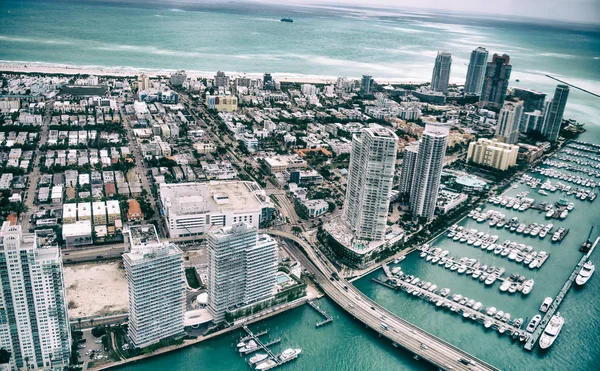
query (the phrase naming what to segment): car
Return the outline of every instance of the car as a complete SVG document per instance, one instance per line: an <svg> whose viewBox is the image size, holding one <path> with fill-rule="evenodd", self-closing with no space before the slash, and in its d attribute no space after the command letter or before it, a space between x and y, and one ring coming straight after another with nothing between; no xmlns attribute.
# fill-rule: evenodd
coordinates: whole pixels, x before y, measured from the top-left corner
<svg viewBox="0 0 600 371"><path fill-rule="evenodd" d="M96 255L96 259L101 259L104 257L102 255L98 255L97 257Z"/></svg>
<svg viewBox="0 0 600 371"><path fill-rule="evenodd" d="M371 309L374 310L375 310L375 307L371 306Z"/></svg>
<svg viewBox="0 0 600 371"><path fill-rule="evenodd" d="M95 343L97 344L101 344L102 342L102 340L96 340Z"/></svg>

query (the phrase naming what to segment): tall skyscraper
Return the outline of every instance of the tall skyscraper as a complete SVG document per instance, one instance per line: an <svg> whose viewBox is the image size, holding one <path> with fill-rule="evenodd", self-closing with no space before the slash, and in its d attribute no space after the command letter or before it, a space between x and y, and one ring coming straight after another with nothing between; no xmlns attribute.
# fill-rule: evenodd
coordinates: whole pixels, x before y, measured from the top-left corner
<svg viewBox="0 0 600 371"><path fill-rule="evenodd" d="M435 63L432 76L431 85L431 90L446 93L448 89L451 67L452 58L450 53L446 52L438 52Z"/></svg>
<svg viewBox="0 0 600 371"><path fill-rule="evenodd" d="M387 222L387 218L396 159L398 137L391 130L377 125L363 129L360 134L353 137L348 176L347 191L343 214L343 218L359 240L375 241L383 239Z"/></svg>
<svg viewBox="0 0 600 371"><path fill-rule="evenodd" d="M182 334L184 329L185 297L185 285L183 267L183 253L174 243L160 242L154 226L136 226L130 228L128 233L130 245L130 252L123 255L123 259L129 294L128 336L136 347L144 347L158 342L162 339Z"/></svg>
<svg viewBox="0 0 600 371"><path fill-rule="evenodd" d="M552 142L556 141L559 135L564 112L569 93L569 86L562 84L560 84L556 87L554 96L545 117L545 121L543 131L545 137Z"/></svg>
<svg viewBox="0 0 600 371"><path fill-rule="evenodd" d="M11 226L9 222L4 222L0 231L0 346L12 353L9 364L10 370L35 369L61 369L68 367L71 351L71 339L61 253L59 247L39 247L37 237L32 234L23 234L20 225Z"/></svg>
<svg viewBox="0 0 600 371"><path fill-rule="evenodd" d="M138 76L138 91L142 91L146 90L150 88L150 81L148 75L144 74L142 74Z"/></svg>
<svg viewBox="0 0 600 371"><path fill-rule="evenodd" d="M228 310L265 301L274 297L276 289L276 276L278 260L277 242L267 235L259 235L256 227L244 222L237 222L230 226L213 229L207 234L208 244L208 308L217 323L223 321Z"/></svg>
<svg viewBox="0 0 600 371"><path fill-rule="evenodd" d="M523 112L523 101L517 99L510 101L506 101L500 111L496 129L496 138L504 143L513 144L517 143L518 139L520 123Z"/></svg>
<svg viewBox="0 0 600 371"><path fill-rule="evenodd" d="M403 195L409 195L412 185L414 170L419 148L419 142L412 142L404 149L403 156L403 160L402 167L399 179L399 193Z"/></svg>
<svg viewBox="0 0 600 371"><path fill-rule="evenodd" d="M488 52L485 48L479 47L472 51L468 67L464 90L466 94L479 96L481 93L488 57Z"/></svg>
<svg viewBox="0 0 600 371"><path fill-rule="evenodd" d="M187 78L187 73L183 70L176 71L178 72L172 74L170 78L170 81L173 86L182 86L184 82L185 82Z"/></svg>
<svg viewBox="0 0 600 371"><path fill-rule="evenodd" d="M432 220L435 212L439 187L449 132L449 126L439 123L427 123L420 142L413 171L409 202L411 211L414 216L424 218L428 221Z"/></svg>
<svg viewBox="0 0 600 371"><path fill-rule="evenodd" d="M521 118L519 130L524 133L534 130L535 125L533 123L532 119L535 115L535 111L543 112L546 98L546 94L532 89L514 88L513 96L523 101L523 114ZM529 115L524 115L529 112Z"/></svg>
<svg viewBox="0 0 600 371"><path fill-rule="evenodd" d="M374 82L374 81L371 76L367 75L363 75L361 80L360 91L360 96L367 96L372 94L372 90Z"/></svg>
<svg viewBox="0 0 600 371"><path fill-rule="evenodd" d="M502 107L506 95L512 68L510 64L510 57L504 53L502 56L494 54L491 62L487 63L486 71L479 103L481 108L498 108Z"/></svg>

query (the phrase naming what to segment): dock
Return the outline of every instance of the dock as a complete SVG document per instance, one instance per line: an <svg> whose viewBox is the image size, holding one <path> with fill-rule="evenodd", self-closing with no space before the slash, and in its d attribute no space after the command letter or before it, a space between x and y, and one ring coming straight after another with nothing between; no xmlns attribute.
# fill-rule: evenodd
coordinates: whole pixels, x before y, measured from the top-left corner
<svg viewBox="0 0 600 371"><path fill-rule="evenodd" d="M317 305L312 301L308 300L308 304L318 312L324 317L324 320L317 322L316 325L317 328L327 324L333 321L333 318L326 312Z"/></svg>
<svg viewBox="0 0 600 371"><path fill-rule="evenodd" d="M253 339L253 336L260 337L258 336L263 336L267 334L268 334L268 330L264 330L257 333L252 334L254 335L248 335L240 339L240 342L244 342Z"/></svg>
<svg viewBox="0 0 600 371"><path fill-rule="evenodd" d="M401 288L419 289L422 293L419 297L438 306L437 303L441 301L443 307L450 308L454 307L453 312L460 313L467 313L470 319L483 323L489 321L492 323L490 327L494 329L505 328L504 333L510 337L515 332L519 334L525 331L520 328L502 321L485 313L454 301L451 298L440 295L435 292L430 292L408 282L403 281L399 284L391 284L390 281L383 281L376 278L372 278L372 281L394 290L403 289ZM392 280L395 279L389 276L387 276Z"/></svg>
<svg viewBox="0 0 600 371"><path fill-rule="evenodd" d="M537 328L524 346L525 349L531 351L534 347L549 321L558 309L560 305L586 261L587 261L600 241L600 236L598 236L591 248L580 260L552 303Z"/></svg>
<svg viewBox="0 0 600 371"><path fill-rule="evenodd" d="M258 336L251 331L245 324L243 327L244 331L246 331L250 337L250 339L255 341L258 346L254 350L247 352L240 352L246 355L260 349L265 351L271 359L279 365L281 364L278 357L267 347L274 344L275 344L281 341L281 339L276 339L269 342L265 344L260 340Z"/></svg>

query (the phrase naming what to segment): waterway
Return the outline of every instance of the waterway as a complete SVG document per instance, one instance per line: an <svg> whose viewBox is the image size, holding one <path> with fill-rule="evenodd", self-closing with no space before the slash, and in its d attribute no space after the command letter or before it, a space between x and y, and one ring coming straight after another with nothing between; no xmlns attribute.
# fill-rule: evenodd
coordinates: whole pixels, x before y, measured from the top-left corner
<svg viewBox="0 0 600 371"><path fill-rule="evenodd" d="M525 351L520 343L459 315L440 309L418 298L400 291L394 291L372 282L371 278L384 276L382 271L378 270L354 283L361 291L399 316L503 370L595 370L600 358L600 312L600 279L595 274L583 288L574 285L560 307L560 313L567 320L553 347L545 351L536 348L531 352ZM551 243L551 234L542 240L538 237L525 237L466 218L459 225L499 235L501 241L507 239L533 246L537 251L544 250L551 254L541 269L531 270L522 265L472 246L455 242L442 236L432 244L450 251L452 256L476 258L486 264L506 268L506 274L518 273L535 280L535 285L530 295L500 293L498 282L491 286L486 286L471 278L429 263L413 253L399 264L403 271L481 302L485 307L492 306L511 314L512 318L530 318L538 313L539 306L545 297L556 295L582 255L577 249L587 236L591 225L600 226L600 209L598 202L578 201L568 195L569 201L575 202L575 208L564 221L552 220L556 229L561 225L571 230L561 243ZM305 305L250 327L255 330L269 328L273 337L283 337L282 343L274 347L275 352L289 347L302 348L303 352L298 359L284 366L286 370L416 370L432 368L424 362L414 360L410 354L381 339L327 299L322 299L317 302L334 317L334 322L316 330L315 323L322 318L315 310ZM238 357L233 347L241 335L240 331L192 347L121 368L126 371L157 370L167 369L184 371L208 368L216 370L248 370L244 358ZM487 203L483 208L499 210L509 217L518 216L523 223L548 223L543 213L533 209L523 212L514 211ZM510 196L526 190L538 202L554 202L561 197L560 191L543 197L524 185L510 189L505 193ZM587 132L580 139L600 144L599 133ZM590 259L599 267L600 260L597 253Z"/></svg>

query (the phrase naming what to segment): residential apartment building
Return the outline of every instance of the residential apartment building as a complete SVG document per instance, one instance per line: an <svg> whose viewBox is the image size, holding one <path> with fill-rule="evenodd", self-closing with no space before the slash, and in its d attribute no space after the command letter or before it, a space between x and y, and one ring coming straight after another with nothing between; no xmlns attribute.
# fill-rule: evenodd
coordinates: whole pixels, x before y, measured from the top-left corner
<svg viewBox="0 0 600 371"><path fill-rule="evenodd" d="M488 57L488 52L485 48L479 47L472 51L468 67L464 90L465 94L479 96L481 93Z"/></svg>
<svg viewBox="0 0 600 371"><path fill-rule="evenodd" d="M438 52L435 63L432 76L431 85L431 90L444 93L448 92L448 87L450 75L452 59L451 54L446 52Z"/></svg>
<svg viewBox="0 0 600 371"><path fill-rule="evenodd" d="M481 108L499 108L503 106L507 91L512 68L510 64L510 57L504 53L504 55L494 54L492 60L487 65L479 104Z"/></svg>
<svg viewBox="0 0 600 371"><path fill-rule="evenodd" d="M554 96L550 104L549 109L546 115L543 131L545 137L552 142L555 142L558 138L560 132L563 116L569 93L569 85L560 84L556 87Z"/></svg>
<svg viewBox="0 0 600 371"><path fill-rule="evenodd" d="M469 145L467 157L467 162L472 162L481 165L489 166L498 170L504 171L516 164L519 152L519 146L500 142L496 139L491 140L483 138L481 138L476 142L471 142Z"/></svg>
<svg viewBox="0 0 600 371"><path fill-rule="evenodd" d="M183 253L174 243L160 242L154 226L135 226L128 231L130 246L130 252L123 254L123 260L128 287L129 301L128 326L128 335L135 347L142 348L158 342L163 339L183 334L185 309L185 284L183 264Z"/></svg>
<svg viewBox="0 0 600 371"><path fill-rule="evenodd" d="M19 224L11 226L9 222L4 222L0 230L0 347L11 353L8 369L13 370L33 369L62 370L69 366L71 351L71 338L61 253L58 247L40 247L36 236L32 234L24 234Z"/></svg>
<svg viewBox="0 0 600 371"><path fill-rule="evenodd" d="M523 113L523 101L516 99L504 103L502 110L500 111L496 129L496 138L505 143L514 144L518 142L519 130L521 121L521 117Z"/></svg>
<svg viewBox="0 0 600 371"><path fill-rule="evenodd" d="M389 129L374 124L373 127L362 129L360 134L353 137L348 174L348 181L343 214L343 218L358 239L370 241L383 239L387 222L387 218L391 191L395 167L398 137Z"/></svg>
<svg viewBox="0 0 600 371"><path fill-rule="evenodd" d="M227 311L258 303L273 298L276 290L276 277L278 257L277 242L267 235L259 235L256 227L244 222L237 222L229 226L212 229L208 234L208 307L216 323L224 321Z"/></svg>

